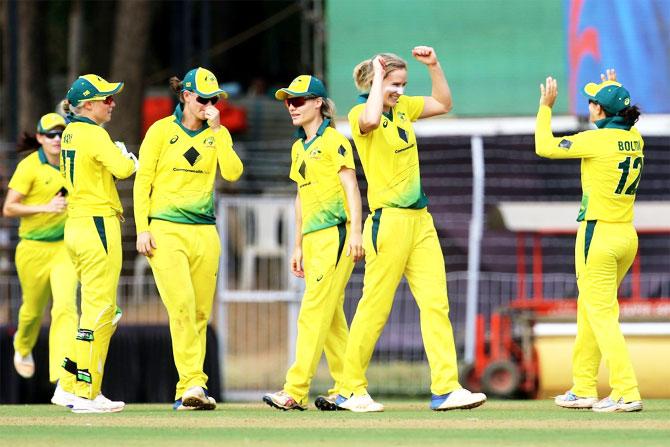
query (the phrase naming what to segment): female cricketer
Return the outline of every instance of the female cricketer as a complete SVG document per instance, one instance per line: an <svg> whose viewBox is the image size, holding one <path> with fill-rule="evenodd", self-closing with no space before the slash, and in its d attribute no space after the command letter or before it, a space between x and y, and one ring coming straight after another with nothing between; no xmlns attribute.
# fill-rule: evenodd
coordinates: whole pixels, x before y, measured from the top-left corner
<svg viewBox="0 0 670 447"><path fill-rule="evenodd" d="M633 208L644 162L642 137L634 125L640 114L638 107L631 104L630 94L616 79L615 70L607 70L607 76L601 75L601 83L588 83L583 90L589 101L589 119L597 128L566 137L554 137L551 130L551 112L558 93L556 80L548 76L545 84L540 86L541 93L535 133L535 148L538 156L555 159L581 158L581 180L583 195L577 219L580 223L575 243L575 266L578 289L577 333L573 354L573 387L563 395L557 396L554 403L567 408L590 408L597 412L629 412L642 410L642 403L635 374L618 321L619 311L617 296L617 289L631 265L637 252L638 240L633 223ZM602 357L608 366L611 395L601 400L597 399L597 374Z"/></svg>
<svg viewBox="0 0 670 447"><path fill-rule="evenodd" d="M16 267L22 291L22 302L19 312L17 332L14 337L14 364L17 372L26 379L34 375L35 366L31 352L38 338L42 317L50 295L53 300L49 338L49 378L52 383L62 380L57 389L69 380L69 389L74 383L73 377L61 368L62 360L72 353L78 318L76 300L77 278L63 239L67 208L65 181L59 171L61 137L66 125L64 118L56 113L50 113L41 117L37 124L37 132L35 136L24 134L19 150L31 149L35 150L19 163L8 185L8 191L3 210L5 217L20 217L19 234L20 241L16 248ZM60 403L58 390L54 397L55 403Z"/></svg>
<svg viewBox="0 0 670 447"><path fill-rule="evenodd" d="M123 219L123 211L115 184L116 180L127 178L136 171L137 161L134 155L126 151L122 143L116 145L102 126L111 120L112 112L116 104L113 96L122 90L123 82L111 83L96 74L87 74L76 79L67 93L65 107L70 119L62 137L60 168L69 192L68 215L65 225L65 242L81 286L81 316L76 337L74 358L65 358L64 369L76 376L77 384L71 410L77 413L121 412L125 403L108 399L101 394L104 366L110 341L122 313L116 303L116 293L122 262L122 252L120 223Z"/></svg>
<svg viewBox="0 0 670 447"><path fill-rule="evenodd" d="M214 105L220 97L227 97L211 71L198 67L189 71L181 82L176 76L170 80L172 89L179 97L180 101L173 114L156 122L150 127L140 148L140 166L134 186L134 207L137 235L136 250L148 258L161 297L168 312L174 359L179 376L173 408L177 410L199 409L212 411L217 403L206 391L207 376L203 370L206 348L206 331L212 308L219 262L220 242L215 224L214 191L217 163L224 180L235 181L241 176L243 169L242 163L233 149L230 133L219 121L219 111Z"/></svg>
<svg viewBox="0 0 670 447"><path fill-rule="evenodd" d="M432 82L432 96L416 97L403 95L407 80L406 62L394 54L382 54L358 64L353 71L356 88L365 93L348 115L353 137L368 182L368 200L371 213L366 220L363 235L366 263L363 294L352 322L345 355L344 383L337 400L339 407L357 412L383 411L383 405L374 401L367 392L366 372L376 343L389 316L396 288L404 274L419 307L422 334L431 372L432 410L443 410L477 407L485 402L487 396L463 389L458 382L457 362L452 329L448 314L449 310L444 259L432 218L427 209L428 200L421 185L417 143L412 124L416 120L450 112L452 105L451 93L434 50L425 46L418 46L411 51L415 59L427 66Z"/></svg>
<svg viewBox="0 0 670 447"><path fill-rule="evenodd" d="M315 76L301 75L294 79L288 87L277 90L275 98L284 101L299 137L292 147L290 177L297 185L295 204L296 228L295 248L291 260L291 270L294 275L305 279L305 290L299 314L295 361L287 373L283 391L264 395L263 399L268 405L285 410L294 409L305 410L310 383L324 349L334 385L327 395L318 397L315 402L316 407L325 411L336 410L335 400L342 384L343 357L347 339L348 329L343 307L346 286L356 262L363 258L361 227L361 202L351 145L347 139L333 127L334 105L328 97L323 83Z"/></svg>

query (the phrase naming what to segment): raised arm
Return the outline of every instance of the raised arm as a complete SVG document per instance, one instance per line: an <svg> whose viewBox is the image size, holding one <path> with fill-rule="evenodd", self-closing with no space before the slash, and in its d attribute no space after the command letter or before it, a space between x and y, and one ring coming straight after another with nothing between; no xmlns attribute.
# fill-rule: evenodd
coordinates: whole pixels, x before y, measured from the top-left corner
<svg viewBox="0 0 670 447"><path fill-rule="evenodd" d="M381 116L383 109L383 83L385 70L384 61L381 56L376 56L373 60L373 79L368 98L363 110L358 119L359 126L361 134L366 134L376 129L380 124Z"/></svg>
<svg viewBox="0 0 670 447"><path fill-rule="evenodd" d="M427 66L431 81L432 87L431 96L425 97L424 108L419 118L425 118L448 113L452 108L452 96L449 86L435 52L432 47L424 46L417 46L412 51L413 58Z"/></svg>

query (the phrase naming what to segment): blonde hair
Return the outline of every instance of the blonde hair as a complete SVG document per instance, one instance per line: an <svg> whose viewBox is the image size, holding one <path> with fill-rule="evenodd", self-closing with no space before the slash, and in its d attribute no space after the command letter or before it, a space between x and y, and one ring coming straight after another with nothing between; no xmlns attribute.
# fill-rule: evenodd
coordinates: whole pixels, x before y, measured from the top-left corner
<svg viewBox="0 0 670 447"><path fill-rule="evenodd" d="M78 105L76 106L72 106L67 99L65 99L61 102L61 106L63 110L66 114L71 114L76 116L80 116L83 108L83 106L87 101L79 101Z"/></svg>
<svg viewBox="0 0 670 447"><path fill-rule="evenodd" d="M320 110L321 116L325 119L330 119L329 126L335 128L335 124L334 119L336 115L336 110L334 102L330 98L322 97L322 104Z"/></svg>
<svg viewBox="0 0 670 447"><path fill-rule="evenodd" d="M372 84L374 74L373 63L374 58L378 56L382 57L385 63L385 70L384 77L388 76L393 71L407 68L407 62L393 53L380 53L372 58L363 61L356 65L353 71L353 78L357 89L362 92L369 92Z"/></svg>

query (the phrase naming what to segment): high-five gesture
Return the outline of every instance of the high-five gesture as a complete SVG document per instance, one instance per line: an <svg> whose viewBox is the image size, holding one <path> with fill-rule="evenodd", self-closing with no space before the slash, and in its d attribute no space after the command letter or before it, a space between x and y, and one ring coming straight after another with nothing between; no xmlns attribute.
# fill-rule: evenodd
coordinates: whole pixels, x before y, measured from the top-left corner
<svg viewBox="0 0 670 447"><path fill-rule="evenodd" d="M552 108L554 104L557 97L558 92L557 81L550 76L546 78L546 84L540 84L540 90L541 94L540 99L540 105L544 105Z"/></svg>

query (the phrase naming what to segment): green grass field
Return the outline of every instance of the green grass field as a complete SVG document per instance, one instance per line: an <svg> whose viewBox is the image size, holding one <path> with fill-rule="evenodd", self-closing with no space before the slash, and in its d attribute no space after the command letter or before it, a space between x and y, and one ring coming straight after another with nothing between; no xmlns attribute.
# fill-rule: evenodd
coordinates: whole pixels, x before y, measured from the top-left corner
<svg viewBox="0 0 670 447"><path fill-rule="evenodd" d="M645 411L639 413L597 414L590 411L559 409L549 400L539 401L492 401L475 410L440 412L428 411L426 402L385 401L386 412L374 414L356 414L348 412L320 412L312 408L304 412L282 412L260 404L222 404L213 412L173 412L168 405L128 405L122 413L99 415L76 415L58 407L44 405L0 406L0 446L137 446L292 445L347 445L383 446L398 445L537 446L595 445L655 446L670 445L670 400L645 400Z"/></svg>

